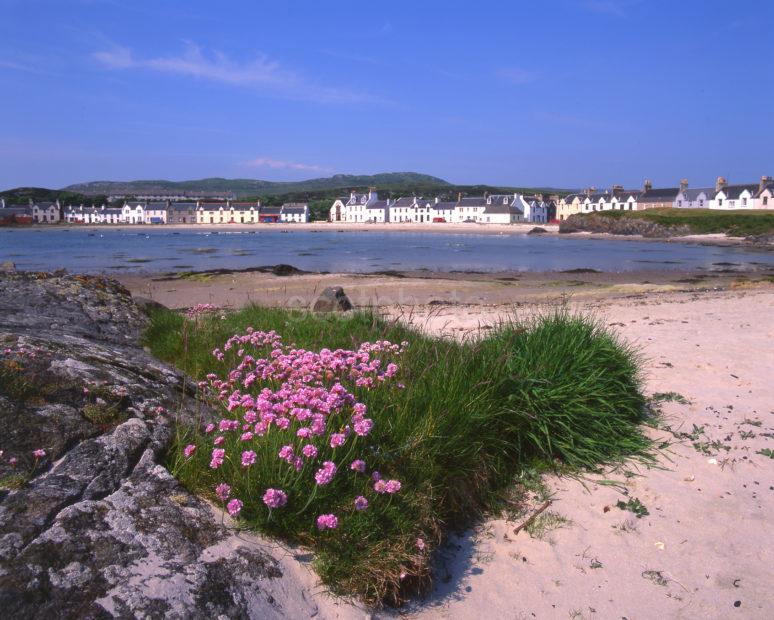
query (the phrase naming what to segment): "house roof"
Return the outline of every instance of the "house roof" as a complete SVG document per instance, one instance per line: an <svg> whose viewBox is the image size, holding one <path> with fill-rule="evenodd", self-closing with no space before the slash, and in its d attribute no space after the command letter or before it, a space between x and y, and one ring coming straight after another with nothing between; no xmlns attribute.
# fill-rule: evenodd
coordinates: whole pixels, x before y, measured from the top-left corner
<svg viewBox="0 0 774 620"><path fill-rule="evenodd" d="M282 205L282 213L303 215L307 213L309 207L304 203L287 203Z"/></svg>
<svg viewBox="0 0 774 620"><path fill-rule="evenodd" d="M725 186L722 190L725 194L728 199L735 199L739 198L741 194L744 190L748 190L753 197L758 191L758 185L754 185L731 185Z"/></svg>
<svg viewBox="0 0 774 620"><path fill-rule="evenodd" d="M168 208L168 203L166 202L152 202L145 205L146 210L147 209L154 210L160 210L164 209L164 210Z"/></svg>
<svg viewBox="0 0 774 620"><path fill-rule="evenodd" d="M487 207L486 198L482 196L475 197L465 197L460 199L457 204L462 207Z"/></svg>
<svg viewBox="0 0 774 620"><path fill-rule="evenodd" d="M501 202L494 202L485 206L484 214L511 214L511 207L508 205Z"/></svg>
<svg viewBox="0 0 774 620"><path fill-rule="evenodd" d="M388 207L390 203L386 200L377 200L367 205L368 210L369 209L384 209Z"/></svg>
<svg viewBox="0 0 774 620"><path fill-rule="evenodd" d="M415 201L415 197L412 196L400 197L390 206L395 207L406 207L413 206Z"/></svg>
<svg viewBox="0 0 774 620"><path fill-rule="evenodd" d="M453 210L456 206L457 203L452 201L440 201L442 202L433 203L429 204L432 209L441 210Z"/></svg>
<svg viewBox="0 0 774 620"><path fill-rule="evenodd" d="M192 210L196 208L196 203L192 202L176 202L170 204L169 209L172 210Z"/></svg>
<svg viewBox="0 0 774 620"><path fill-rule="evenodd" d="M687 188L681 192L687 201L693 201L697 200L699 196L703 193L708 198L714 197L716 193L714 188Z"/></svg>
<svg viewBox="0 0 774 620"><path fill-rule="evenodd" d="M278 205L276 206L264 206L260 207L260 215L280 215L282 211L282 205Z"/></svg>
<svg viewBox="0 0 774 620"><path fill-rule="evenodd" d="M680 190L679 188L657 188L644 191L637 198L638 203L667 202L671 202L675 200Z"/></svg>

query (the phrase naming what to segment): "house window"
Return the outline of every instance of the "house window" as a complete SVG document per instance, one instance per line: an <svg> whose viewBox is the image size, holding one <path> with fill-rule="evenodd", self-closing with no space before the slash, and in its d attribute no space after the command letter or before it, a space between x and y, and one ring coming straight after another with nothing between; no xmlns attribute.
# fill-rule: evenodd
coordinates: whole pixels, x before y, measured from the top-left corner
<svg viewBox="0 0 774 620"><path fill-rule="evenodd" d="M723 202L723 200L724 199L720 198L718 200L718 206L722 206Z"/></svg>
<svg viewBox="0 0 774 620"><path fill-rule="evenodd" d="M762 203L765 207L768 203L768 196L764 196L763 199Z"/></svg>
<svg viewBox="0 0 774 620"><path fill-rule="evenodd" d="M699 202L699 206L702 207L704 203L703 199L700 199Z"/></svg>
<svg viewBox="0 0 774 620"><path fill-rule="evenodd" d="M742 201L743 206L746 206L747 204L747 198L743 198Z"/></svg>
<svg viewBox="0 0 774 620"><path fill-rule="evenodd" d="M678 200L678 207L681 207L682 205L682 200Z"/></svg>

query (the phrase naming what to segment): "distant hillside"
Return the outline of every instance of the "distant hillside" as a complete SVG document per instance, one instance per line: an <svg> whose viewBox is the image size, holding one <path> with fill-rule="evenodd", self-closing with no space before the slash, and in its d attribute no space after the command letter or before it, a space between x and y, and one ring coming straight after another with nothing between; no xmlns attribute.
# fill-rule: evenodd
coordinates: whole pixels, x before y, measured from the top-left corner
<svg viewBox="0 0 774 620"><path fill-rule="evenodd" d="M98 181L76 184L65 187L64 191L93 195L117 194L130 195L175 192L232 192L238 196L275 195L304 192L308 192L376 186L381 189L408 189L418 186L430 186L437 187L450 185L444 180L433 176L410 172L396 172L371 175L350 175L338 174L331 177L292 182L275 182L262 180L213 178L185 181L151 180L142 180L126 182Z"/></svg>
<svg viewBox="0 0 774 620"><path fill-rule="evenodd" d="M4 199L7 205L22 204L27 205L30 199L36 202L54 201L59 200L63 204L78 204L104 201L104 196L86 196L81 193L64 190L56 190L44 188L30 187L20 187L2 191L0 191L0 198Z"/></svg>

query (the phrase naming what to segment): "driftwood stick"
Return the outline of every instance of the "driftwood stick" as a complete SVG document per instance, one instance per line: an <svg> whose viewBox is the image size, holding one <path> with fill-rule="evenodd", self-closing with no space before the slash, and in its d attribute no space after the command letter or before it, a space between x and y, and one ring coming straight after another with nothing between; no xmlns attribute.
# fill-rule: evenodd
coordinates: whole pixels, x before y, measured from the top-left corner
<svg viewBox="0 0 774 620"><path fill-rule="evenodd" d="M525 521L520 525L513 530L513 534L518 534L521 530L528 526L542 513L552 504L552 500L546 500L546 502L542 505Z"/></svg>

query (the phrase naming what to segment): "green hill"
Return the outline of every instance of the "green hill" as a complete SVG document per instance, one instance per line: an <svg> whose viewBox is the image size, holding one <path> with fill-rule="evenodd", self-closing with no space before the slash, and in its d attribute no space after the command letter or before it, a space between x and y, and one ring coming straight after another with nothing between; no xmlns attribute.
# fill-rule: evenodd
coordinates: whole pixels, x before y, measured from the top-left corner
<svg viewBox="0 0 774 620"><path fill-rule="evenodd" d="M312 192L338 189L343 190L373 186L383 189L408 189L420 186L444 187L450 184L444 180L433 176L410 172L396 172L371 175L350 175L338 174L331 177L288 182L278 182L249 179L236 179L212 178L184 181L154 180L141 180L125 182L107 181L98 181L76 184L65 187L64 191L93 195L115 194L130 195L175 192L232 192L239 197L260 195L265 196L304 192Z"/></svg>

